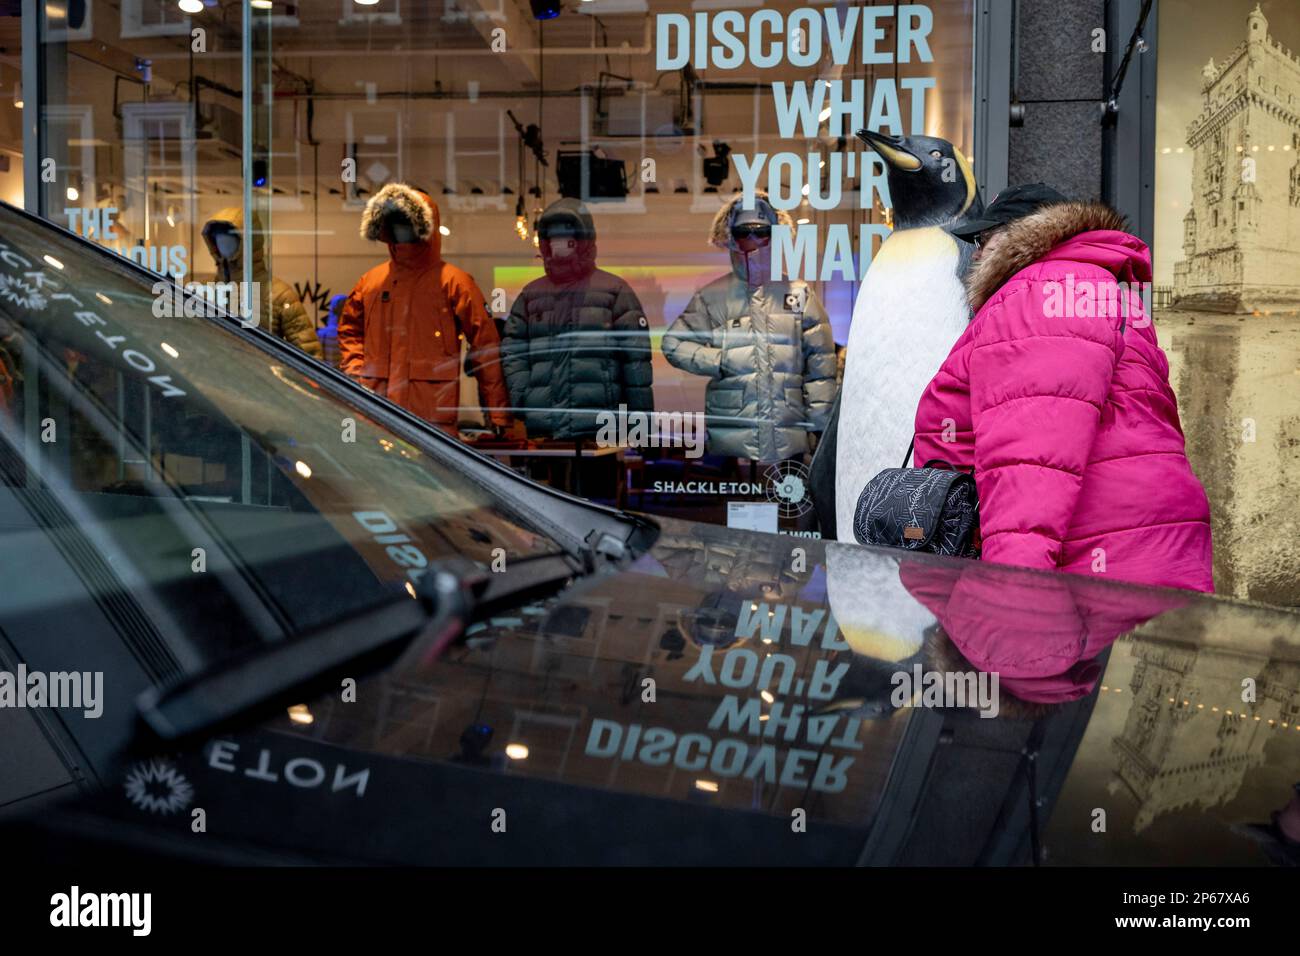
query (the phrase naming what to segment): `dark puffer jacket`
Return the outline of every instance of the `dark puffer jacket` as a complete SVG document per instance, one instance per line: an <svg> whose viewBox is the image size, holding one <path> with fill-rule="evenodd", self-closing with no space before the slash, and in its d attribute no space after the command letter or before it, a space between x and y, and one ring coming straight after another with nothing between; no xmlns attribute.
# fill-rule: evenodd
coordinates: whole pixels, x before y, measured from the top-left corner
<svg viewBox="0 0 1300 956"><path fill-rule="evenodd" d="M527 284L515 301L505 327L500 353L513 408L524 417L529 436L567 439L594 435L600 429L597 412L618 410L622 404L630 411L653 411L651 348L648 323L636 294L624 280L596 267L595 226L586 207L575 199L562 199L548 207L539 223L540 245L546 275Z"/></svg>

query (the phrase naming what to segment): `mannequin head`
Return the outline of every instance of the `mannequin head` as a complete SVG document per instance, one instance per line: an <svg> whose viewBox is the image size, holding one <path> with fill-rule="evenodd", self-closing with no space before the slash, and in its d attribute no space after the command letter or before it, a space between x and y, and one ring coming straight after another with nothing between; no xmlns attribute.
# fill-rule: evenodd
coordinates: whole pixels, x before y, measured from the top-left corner
<svg viewBox="0 0 1300 956"><path fill-rule="evenodd" d="M233 262L239 257L242 244L242 235L238 227L229 221L219 220L211 220L203 227L203 237L211 255L218 266Z"/></svg>
<svg viewBox="0 0 1300 956"><path fill-rule="evenodd" d="M594 222L585 206L576 199L566 198L553 203L543 214L538 223L539 248L547 275L556 282L572 282L583 278L595 269L596 239Z"/></svg>
<svg viewBox="0 0 1300 956"><path fill-rule="evenodd" d="M380 236L385 243L400 244L407 244L414 243L419 241L416 227L407 213L400 209L389 209L381 219Z"/></svg>
<svg viewBox="0 0 1300 956"><path fill-rule="evenodd" d="M731 211L728 241L734 272L752 286L758 286L770 280L771 257L770 252L772 228L777 219L776 212L764 198L755 197L753 208L745 209L742 202L736 202Z"/></svg>
<svg viewBox="0 0 1300 956"><path fill-rule="evenodd" d="M205 222L202 231L203 239L216 266L218 278L223 281L228 281L238 278L242 273L242 257L243 239L241 227L243 221L237 222L222 215Z"/></svg>
<svg viewBox="0 0 1300 956"><path fill-rule="evenodd" d="M404 183L390 183L371 196L362 215L360 234L364 239L386 243L392 261L400 265L423 266L440 258L441 250L439 210L435 202L424 192Z"/></svg>

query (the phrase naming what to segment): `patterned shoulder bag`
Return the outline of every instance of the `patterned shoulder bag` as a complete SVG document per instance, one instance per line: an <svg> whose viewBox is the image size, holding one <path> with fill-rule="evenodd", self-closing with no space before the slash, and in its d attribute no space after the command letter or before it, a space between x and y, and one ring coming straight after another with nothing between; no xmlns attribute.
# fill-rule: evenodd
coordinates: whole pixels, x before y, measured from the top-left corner
<svg viewBox="0 0 1300 956"><path fill-rule="evenodd" d="M915 444L912 440L902 467L884 470L871 479L863 489L856 506L854 518L854 533L858 543L978 559L980 549L977 489L973 476L940 459L931 459L920 468L908 467Z"/></svg>

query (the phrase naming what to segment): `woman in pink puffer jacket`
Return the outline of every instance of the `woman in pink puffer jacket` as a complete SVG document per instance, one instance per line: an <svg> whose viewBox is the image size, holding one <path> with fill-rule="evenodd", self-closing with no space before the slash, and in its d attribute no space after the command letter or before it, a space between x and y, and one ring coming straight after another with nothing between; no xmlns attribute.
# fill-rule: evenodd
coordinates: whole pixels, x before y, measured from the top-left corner
<svg viewBox="0 0 1300 956"><path fill-rule="evenodd" d="M1167 363L1141 299L1141 285L1152 278L1147 245L1126 231L1123 217L1103 204L1065 201L1046 206L982 237L984 247L966 282L974 317L924 392L916 413L915 465L941 458L962 469L973 466L979 497L983 560L1203 591L1213 591L1211 536L1208 499L1187 458Z"/></svg>

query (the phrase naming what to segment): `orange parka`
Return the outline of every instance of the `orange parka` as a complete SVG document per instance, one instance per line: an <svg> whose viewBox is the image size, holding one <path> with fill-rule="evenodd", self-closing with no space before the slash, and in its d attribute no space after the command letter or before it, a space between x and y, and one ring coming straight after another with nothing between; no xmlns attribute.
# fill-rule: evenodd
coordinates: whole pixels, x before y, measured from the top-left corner
<svg viewBox="0 0 1300 956"><path fill-rule="evenodd" d="M470 366L478 382L481 403L493 424L510 424L509 403L498 355L499 337L480 290L470 275L441 258L438 206L427 195L404 184L389 184L369 199L363 216L361 234L366 239L387 241L390 260L366 272L350 292L337 325L342 370L373 390L436 425L451 429L458 419L462 337L469 343ZM416 242L394 243L385 225L395 216L411 225Z"/></svg>

